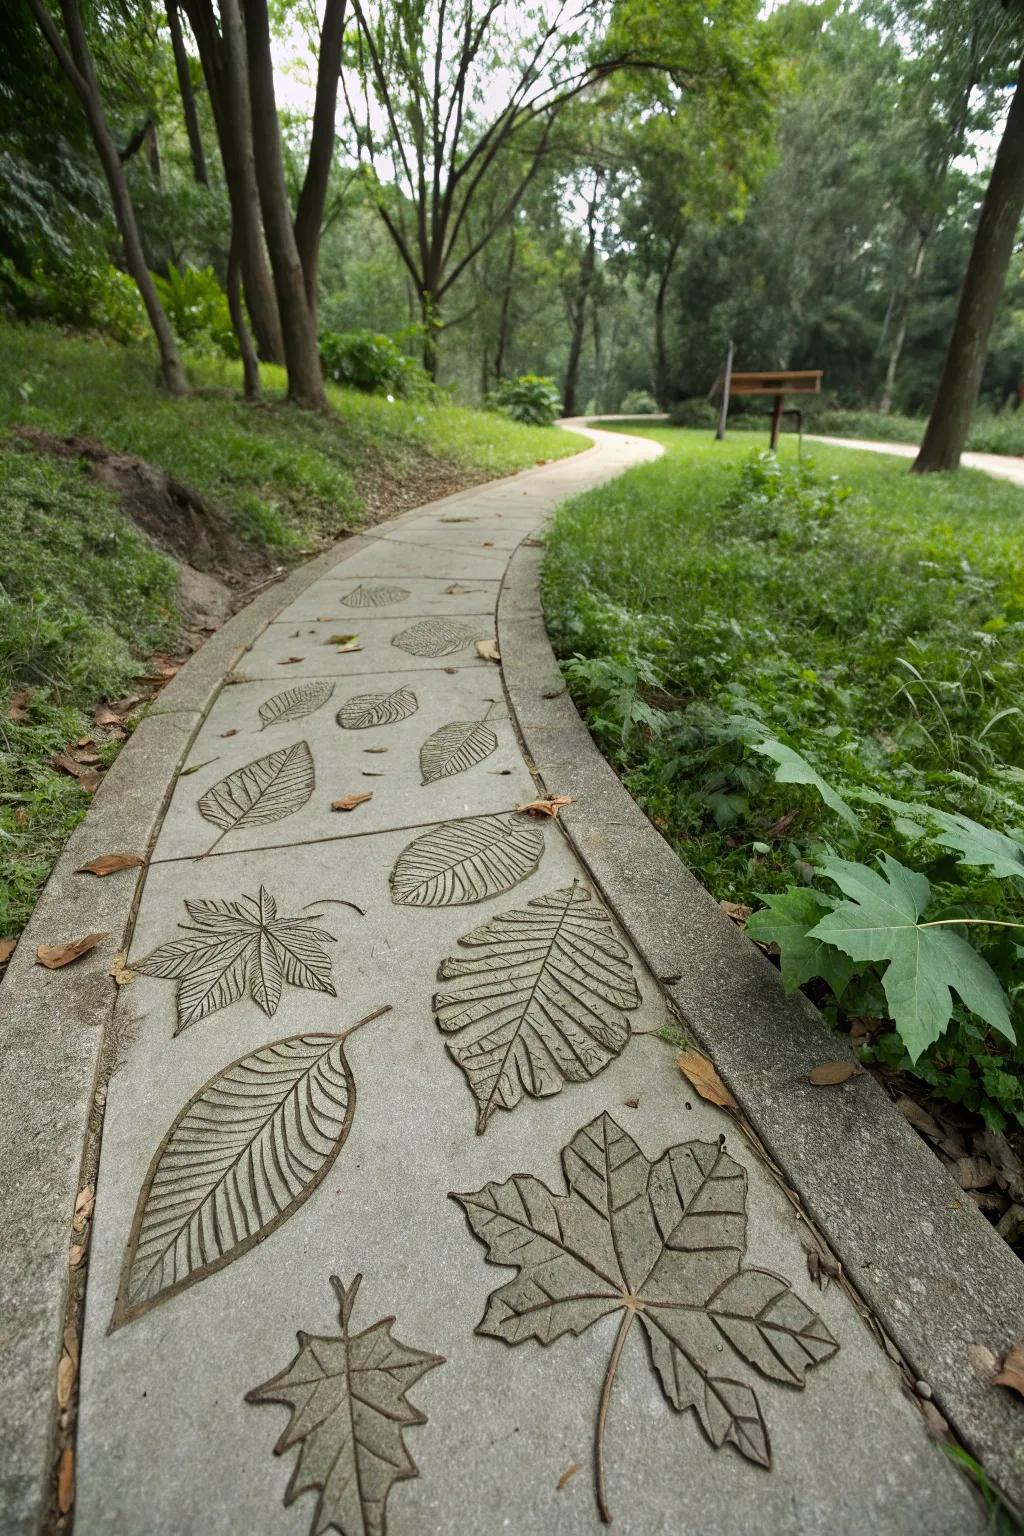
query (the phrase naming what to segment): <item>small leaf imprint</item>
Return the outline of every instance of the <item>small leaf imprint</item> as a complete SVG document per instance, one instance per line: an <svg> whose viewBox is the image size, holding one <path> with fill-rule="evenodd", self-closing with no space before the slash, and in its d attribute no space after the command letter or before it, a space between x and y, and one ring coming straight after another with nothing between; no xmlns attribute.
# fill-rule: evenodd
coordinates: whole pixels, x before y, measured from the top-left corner
<svg viewBox="0 0 1024 1536"><path fill-rule="evenodd" d="M447 1048L464 1073L478 1106L477 1132L482 1134L496 1109L512 1110L524 1098L558 1094L565 1083L591 1080L620 1053L631 1035L626 1014L642 1002L625 946L615 937L609 914L579 882L530 901L527 908L503 912L458 941L473 953L444 960L438 972L438 981L470 978L461 988L439 992L432 1001L439 1029L461 1037Z"/></svg>
<svg viewBox="0 0 1024 1536"><path fill-rule="evenodd" d="M423 785L463 772L487 758L497 747L497 736L487 722L494 705L493 701L481 719L470 721L454 721L442 726L425 741L420 752L420 765Z"/></svg>
<svg viewBox="0 0 1024 1536"><path fill-rule="evenodd" d="M337 724L344 729L363 729L396 723L407 718L418 710L418 701L412 689L400 688L390 693L373 693L358 695L346 701L336 715Z"/></svg>
<svg viewBox="0 0 1024 1536"><path fill-rule="evenodd" d="M393 904L423 907L472 904L502 893L526 878L536 868L544 849L543 834L537 826L510 815L491 815L436 826L418 837L401 852L389 877Z"/></svg>
<svg viewBox="0 0 1024 1536"><path fill-rule="evenodd" d="M322 1182L347 1138L356 1105L355 1085L343 1048L349 1034L390 1009L384 1007L341 1034L302 1034L274 1042L237 1059L200 1088L174 1121L153 1157L139 1196L123 1264L110 1332L240 1257L276 1229Z"/></svg>
<svg viewBox="0 0 1024 1536"><path fill-rule="evenodd" d="M334 681L315 679L280 693L261 704L258 711L262 729L273 724L293 721L310 715L328 701L334 692Z"/></svg>
<svg viewBox="0 0 1024 1536"><path fill-rule="evenodd" d="M357 1274L347 1291L337 1276L330 1279L339 1302L340 1335L317 1337L298 1332L299 1353L280 1374L245 1394L248 1403L280 1403L291 1409L291 1419L273 1449L279 1455L299 1444L299 1456L283 1500L287 1508L304 1492L317 1489L319 1496L310 1527L310 1536L322 1536L331 1528L346 1536L385 1536L387 1501L394 1484L420 1474L405 1445L404 1429L427 1422L426 1416L409 1401L406 1393L429 1371L445 1363L444 1357L420 1351L392 1337L393 1316L354 1334L349 1327L361 1278Z"/></svg>
<svg viewBox="0 0 1024 1536"><path fill-rule="evenodd" d="M746 1248L746 1173L719 1142L692 1141L672 1146L652 1163L610 1115L603 1114L579 1130L561 1154L567 1193L554 1194L538 1178L522 1173L469 1194L453 1194L492 1263L519 1271L491 1294L477 1332L516 1346L528 1338L547 1346L568 1334L579 1335L603 1317L618 1314L619 1326L604 1377L596 1418L595 1469L598 1510L603 1521L610 1521L605 1470L605 1431L613 1385L626 1336L637 1321L646 1335L651 1363L668 1403L679 1412L692 1409L712 1446L731 1444L743 1457L766 1469L772 1464L768 1429L752 1386L723 1372L730 1364L724 1346L768 1379L801 1389L806 1371L832 1357L839 1347L826 1325L791 1289L788 1281L765 1270L741 1268Z"/></svg>
<svg viewBox="0 0 1024 1536"><path fill-rule="evenodd" d="M222 830L207 852L212 851L227 833L240 828L270 824L287 817L303 807L312 795L315 785L314 764L308 743L303 741L286 748L282 748L235 771L211 787L198 801L197 808L202 816Z"/></svg>
<svg viewBox="0 0 1024 1536"><path fill-rule="evenodd" d="M411 596L409 590L397 586L360 584L340 600L344 605L356 608L372 608L401 603Z"/></svg>
<svg viewBox="0 0 1024 1536"><path fill-rule="evenodd" d="M180 925L185 936L162 945L142 960L131 962L134 972L177 981L177 1034L199 1020L239 1000L247 992L269 1018L276 1012L284 984L335 996L331 962L322 944L336 942L333 935L316 926L318 915L278 919L276 901L262 886L257 897L241 896L237 901L201 900L184 902L193 925Z"/></svg>
<svg viewBox="0 0 1024 1536"><path fill-rule="evenodd" d="M465 649L476 640L476 632L465 625L444 617L425 618L392 638L392 645L414 655L425 657L439 657Z"/></svg>

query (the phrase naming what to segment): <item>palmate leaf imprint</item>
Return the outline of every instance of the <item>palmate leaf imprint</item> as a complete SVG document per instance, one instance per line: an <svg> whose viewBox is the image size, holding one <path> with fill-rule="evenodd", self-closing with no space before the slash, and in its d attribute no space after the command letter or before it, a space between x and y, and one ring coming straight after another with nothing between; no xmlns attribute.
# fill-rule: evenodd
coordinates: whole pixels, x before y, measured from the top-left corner
<svg viewBox="0 0 1024 1536"><path fill-rule="evenodd" d="M356 1106L355 1086L343 1046L353 1031L388 1009L381 1009L340 1035L304 1034L277 1041L237 1059L200 1088L176 1118L154 1155L138 1198L110 1328L115 1329L227 1265L265 1238L307 1199L327 1174L348 1134Z"/></svg>
<svg viewBox="0 0 1024 1536"><path fill-rule="evenodd" d="M314 765L309 745L304 741L282 748L235 771L208 789L196 804L200 814L222 830L207 852L212 851L227 833L241 828L270 824L291 815L307 803L315 787Z"/></svg>
<svg viewBox="0 0 1024 1536"><path fill-rule="evenodd" d="M536 868L544 849L543 833L536 825L513 815L490 815L439 825L416 838L401 852L389 877L393 904L423 907L471 904L504 893L529 875Z"/></svg>
<svg viewBox="0 0 1024 1536"><path fill-rule="evenodd" d="M401 603L411 596L409 590L397 586L360 584L340 600L344 605L359 608L371 608Z"/></svg>
<svg viewBox="0 0 1024 1536"><path fill-rule="evenodd" d="M336 715L337 724L344 729L363 729L397 723L407 718L418 710L418 701L412 689L400 688L390 693L371 693L358 695L346 701Z"/></svg>
<svg viewBox="0 0 1024 1536"><path fill-rule="evenodd" d="M458 941L474 953L446 958L438 972L439 981L469 978L460 988L437 993L432 1004L439 1029L460 1038L448 1045L449 1052L465 1074L478 1106L477 1132L482 1134L496 1109L512 1110L525 1096L538 1097L559 1093L565 1082L584 1082L595 1076L622 1051L631 1033L626 1014L642 1002L625 947L615 936L609 915L584 885L575 884L531 900L526 908L503 912Z"/></svg>
<svg viewBox="0 0 1024 1536"><path fill-rule="evenodd" d="M320 914L278 919L276 902L262 886L257 897L242 896L236 901L202 900L184 902L192 925L181 924L184 936L162 945L142 960L131 962L135 972L177 981L177 1033L248 994L268 1017L276 1012L284 983L335 997L331 961L322 944L336 942L333 935L316 926Z"/></svg>
<svg viewBox="0 0 1024 1536"><path fill-rule="evenodd" d="M471 645L477 637L476 632L465 625L445 617L436 617L422 620L392 638L392 645L414 655L425 657L438 657L454 653Z"/></svg>
<svg viewBox="0 0 1024 1536"><path fill-rule="evenodd" d="M600 1319L618 1312L620 1321L596 1411L595 1467L599 1513L609 1521L604 1459L605 1423L618 1364L627 1335L637 1321L646 1336L651 1361L667 1401L679 1412L692 1408L712 1445L731 1444L742 1456L767 1469L772 1464L768 1432L754 1388L736 1376L724 1345L770 1380L802 1388L806 1371L831 1357L839 1346L821 1319L793 1293L787 1281L765 1270L741 1268L746 1246L746 1173L720 1143L693 1141L670 1147L653 1164L610 1116L603 1114L578 1131L561 1155L568 1194L552 1194L540 1180L524 1173L469 1194L453 1194L493 1263L518 1269L517 1275L492 1293L477 1332L516 1345L529 1338L547 1345L566 1334L579 1335Z"/></svg>
<svg viewBox="0 0 1024 1536"><path fill-rule="evenodd" d="M386 1504L394 1484L420 1474L405 1445L404 1429L427 1423L427 1417L408 1400L407 1393L427 1372L445 1363L445 1358L410 1347L392 1336L393 1316L353 1334L350 1321L361 1279L357 1274L347 1291L337 1276L330 1279L339 1303L340 1335L315 1337L298 1332L299 1353L281 1373L245 1394L249 1403L279 1403L291 1408L291 1419L273 1448L278 1456L299 1444L299 1455L283 1500L287 1508L305 1491L319 1491L309 1536L321 1536L332 1528L345 1536L386 1536Z"/></svg>
<svg viewBox="0 0 1024 1536"><path fill-rule="evenodd" d="M455 721L442 726L425 741L420 751L420 765L423 785L463 772L485 759L497 748L497 737L487 721L494 706L492 701L482 718L474 721Z"/></svg>
<svg viewBox="0 0 1024 1536"><path fill-rule="evenodd" d="M329 700L333 693L335 685L332 680L314 679L278 694L261 704L258 711L261 722L261 730L273 724L293 721L313 713Z"/></svg>

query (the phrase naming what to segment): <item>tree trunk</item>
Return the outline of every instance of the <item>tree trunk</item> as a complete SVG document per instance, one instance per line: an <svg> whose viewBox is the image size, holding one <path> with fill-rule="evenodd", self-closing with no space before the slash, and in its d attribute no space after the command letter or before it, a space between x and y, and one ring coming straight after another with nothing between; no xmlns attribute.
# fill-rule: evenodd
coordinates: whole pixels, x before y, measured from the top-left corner
<svg viewBox="0 0 1024 1536"><path fill-rule="evenodd" d="M236 241L233 235L228 260L227 283L227 299L233 328L238 341L243 368L244 397L250 401L259 399L261 390L258 360L246 320L244 307L242 301L240 266Z"/></svg>
<svg viewBox="0 0 1024 1536"><path fill-rule="evenodd" d="M929 235L928 231L923 230L919 233L913 261L904 293L897 307L895 328L878 408L879 414L886 415L891 411L896 375L905 344L911 310L918 285L922 274Z"/></svg>
<svg viewBox="0 0 1024 1536"><path fill-rule="evenodd" d="M436 383L439 369L439 350L438 335L440 328L440 306L436 294L425 288L420 296L420 312L423 329L422 354L422 365L430 380Z"/></svg>
<svg viewBox="0 0 1024 1536"><path fill-rule="evenodd" d="M265 251L253 155L248 79L244 48L239 37L233 50L221 35L209 0L180 0L197 43L215 122L231 210L232 240L236 238L246 306L261 358L268 362L284 363L284 350L280 318Z"/></svg>
<svg viewBox="0 0 1024 1536"><path fill-rule="evenodd" d="M516 230L514 224L510 232L509 252L506 267L505 280L499 317L499 327L493 368L495 380L500 382L504 374L505 361L510 331L510 320L512 284L517 252Z"/></svg>
<svg viewBox="0 0 1024 1536"><path fill-rule="evenodd" d="M315 331L318 303L318 268L323 219L335 138L335 115L341 67L346 5L346 0L327 0L320 39L316 88L308 162L296 209L294 235L302 267L307 303Z"/></svg>
<svg viewBox="0 0 1024 1536"><path fill-rule="evenodd" d="M244 0L245 23L243 28L237 0L222 0L221 8L226 33L244 32L248 71L256 177L281 322L288 382L288 399L305 409L327 409L315 330L306 297L302 266L297 249L285 178L280 130L275 101L267 0Z"/></svg>
<svg viewBox="0 0 1024 1536"><path fill-rule="evenodd" d="M177 0L166 0L166 11L193 171L194 180L201 185L209 186L205 156L196 107L189 62L184 42Z"/></svg>
<svg viewBox="0 0 1024 1536"><path fill-rule="evenodd" d="M123 242L127 267L138 287L157 342L162 378L168 392L174 395L186 395L189 386L172 331L156 291L145 258L123 165L105 117L98 83L76 0L59 0L68 43L66 47L43 0L30 0L30 4L46 40L80 100L108 184L116 220Z"/></svg>
<svg viewBox="0 0 1024 1536"><path fill-rule="evenodd" d="M925 434L913 470L918 473L958 469L981 384L991 330L1001 298L1024 204L1024 65L1022 61L1002 139L999 146L983 202L946 356Z"/></svg>
<svg viewBox="0 0 1024 1536"><path fill-rule="evenodd" d="M654 315L655 365L655 396L660 410L668 410L669 398L669 363L665 330L665 315L668 286L682 237L677 235L671 239L660 275L656 294Z"/></svg>
<svg viewBox="0 0 1024 1536"><path fill-rule="evenodd" d="M587 221L588 239L581 262L576 290L569 305L570 327L570 345L563 386L563 415L575 416L579 366L585 336L587 305L596 265L596 216L598 201L598 183L595 179L594 192L587 209Z"/></svg>

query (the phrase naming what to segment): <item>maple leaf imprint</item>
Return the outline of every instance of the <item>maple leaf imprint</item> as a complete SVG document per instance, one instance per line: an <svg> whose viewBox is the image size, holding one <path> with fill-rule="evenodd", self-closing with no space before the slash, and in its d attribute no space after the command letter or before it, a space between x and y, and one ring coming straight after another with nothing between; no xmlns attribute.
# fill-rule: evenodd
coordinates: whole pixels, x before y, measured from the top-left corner
<svg viewBox="0 0 1024 1536"><path fill-rule="evenodd" d="M184 902L193 925L180 924L185 936L162 945L144 958L131 964L134 972L178 981L176 1034L205 1017L239 1000L247 992L269 1018L276 1012L284 984L336 996L330 959L322 945L337 942L333 934L315 925L322 914L278 919L276 900L261 886L257 897L243 896L236 901L202 900Z"/></svg>
<svg viewBox="0 0 1024 1536"><path fill-rule="evenodd" d="M406 1393L419 1379L446 1359L409 1347L390 1335L395 1318L387 1318L354 1335L348 1327L362 1276L356 1275L347 1292L338 1277L330 1278L339 1302L340 1336L316 1337L298 1332L299 1353L281 1373L245 1394L249 1403L281 1403L292 1409L291 1420L273 1448L278 1456L298 1444L301 1451L283 1500L287 1507L305 1491L320 1490L309 1536L320 1536L333 1526L345 1536L385 1536L387 1500L394 1483L420 1475L404 1443L404 1428L427 1423L427 1416L409 1402Z"/></svg>
<svg viewBox="0 0 1024 1536"><path fill-rule="evenodd" d="M646 1335L651 1361L669 1404L678 1411L693 1409L706 1436L717 1449L729 1442L742 1456L767 1469L771 1464L770 1440L758 1399L749 1384L722 1372L722 1341L766 1378L802 1389L806 1370L833 1356L839 1346L821 1319L793 1293L787 1280L763 1269L741 1267L746 1246L746 1173L719 1142L690 1141L668 1148L653 1164L613 1119L605 1113L579 1130L561 1154L568 1195L554 1194L536 1177L520 1174L472 1193L449 1196L462 1205L473 1233L487 1248L489 1262L516 1268L519 1274L492 1293L477 1332L515 1345L533 1337L545 1346L567 1333L579 1335L604 1316L622 1313L599 1399L595 1439L596 1494L601 1520L610 1521L604 1460L605 1429L614 1381L625 1340L637 1319Z"/></svg>

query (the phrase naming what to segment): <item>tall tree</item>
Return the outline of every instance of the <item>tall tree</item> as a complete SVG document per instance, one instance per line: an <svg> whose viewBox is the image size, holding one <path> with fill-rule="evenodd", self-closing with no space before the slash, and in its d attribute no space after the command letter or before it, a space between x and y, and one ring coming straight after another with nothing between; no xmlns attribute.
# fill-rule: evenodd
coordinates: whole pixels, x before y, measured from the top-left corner
<svg viewBox="0 0 1024 1536"><path fill-rule="evenodd" d="M295 239L302 268L307 302L315 327L318 303L319 256L325 209L336 135L335 120L341 70L346 8L345 0L326 0L317 49L317 79L306 170L296 207L294 226Z"/></svg>
<svg viewBox="0 0 1024 1536"><path fill-rule="evenodd" d="M124 167L108 124L96 72L77 0L59 0L65 37L60 32L44 0L28 0L40 28L62 70L79 98L107 182L129 272L138 287L157 343L162 379L170 394L187 394L189 387L171 327L159 299L144 254Z"/></svg>
<svg viewBox="0 0 1024 1536"><path fill-rule="evenodd" d="M195 181L204 186L209 184L208 174L189 61L182 30L178 0L166 0L166 12L191 159Z"/></svg>
<svg viewBox="0 0 1024 1536"><path fill-rule="evenodd" d="M1018 71L1011 104L980 213L955 320L931 413L913 471L919 473L957 469L965 446L981 384L991 330L1005 283L1024 207L1024 61Z"/></svg>

